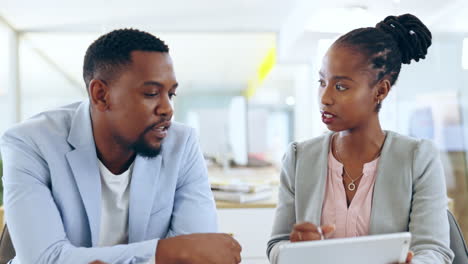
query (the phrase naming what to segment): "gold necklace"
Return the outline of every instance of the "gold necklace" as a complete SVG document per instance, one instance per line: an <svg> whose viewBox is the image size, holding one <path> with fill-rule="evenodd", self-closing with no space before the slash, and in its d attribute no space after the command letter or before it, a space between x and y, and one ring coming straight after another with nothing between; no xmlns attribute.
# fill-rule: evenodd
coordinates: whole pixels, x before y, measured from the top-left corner
<svg viewBox="0 0 468 264"><path fill-rule="evenodd" d="M344 164L343 166L343 170L346 176L350 179L351 179L351 183L348 184L347 187L349 191L354 191L356 188L356 184L355 186L354 182L360 179L364 174L365 173L360 174L362 175L355 179L353 179L351 178L345 169Z"/></svg>
<svg viewBox="0 0 468 264"><path fill-rule="evenodd" d="M351 181L352 182L347 185L347 189L350 191L355 191L356 187L357 186L353 183L356 181L360 179L364 174L363 172L359 177L355 179L351 178L345 169L344 164L343 162L343 169L345 176L347 176ZM337 148L335 146L335 153L340 162L342 162L341 159L338 154Z"/></svg>
<svg viewBox="0 0 468 264"><path fill-rule="evenodd" d="M335 152L336 156L338 159L343 165L343 169L345 176L347 176L351 181L352 182L347 185L347 189L350 191L354 191L356 190L356 186L354 182L360 179L364 174L363 172L359 177L358 177L355 179L351 178L347 172L342 161L342 160L338 154L339 152L337 148L335 134L333 140L333 141L335 144ZM381 151L379 151L376 155L373 160L379 156Z"/></svg>

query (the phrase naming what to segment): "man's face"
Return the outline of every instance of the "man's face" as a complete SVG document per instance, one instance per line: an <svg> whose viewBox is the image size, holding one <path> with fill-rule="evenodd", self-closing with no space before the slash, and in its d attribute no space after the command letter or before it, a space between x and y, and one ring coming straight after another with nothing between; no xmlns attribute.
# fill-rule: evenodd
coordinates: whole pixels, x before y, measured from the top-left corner
<svg viewBox="0 0 468 264"><path fill-rule="evenodd" d="M147 157L153 157L159 154L161 147L161 143L166 136L173 114L172 99L176 92L177 84L173 67L172 61L168 53L156 52L133 51L131 54L132 63L124 67L119 76L109 83L109 109L106 113L106 117L115 141L124 147L134 151L138 154Z"/></svg>

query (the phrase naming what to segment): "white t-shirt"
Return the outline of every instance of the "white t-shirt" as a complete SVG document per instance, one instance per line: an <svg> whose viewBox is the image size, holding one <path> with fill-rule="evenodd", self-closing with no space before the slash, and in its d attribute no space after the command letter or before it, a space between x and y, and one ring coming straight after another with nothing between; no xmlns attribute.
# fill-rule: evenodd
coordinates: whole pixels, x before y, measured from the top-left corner
<svg viewBox="0 0 468 264"><path fill-rule="evenodd" d="M101 191L102 195L101 202L101 215L100 226L99 247L111 246L119 244L128 244L128 222L129 196L130 182L133 165L132 163L128 170L119 175L116 175L109 171L103 163L99 160L99 167L101 178Z"/></svg>
<svg viewBox="0 0 468 264"><path fill-rule="evenodd" d="M99 167L101 178L101 191L102 195L101 200L101 215L100 224L99 247L111 246L128 243L128 223L129 199L130 181L134 163L131 164L128 170L119 175L116 175L109 171L105 165L99 160ZM151 264L155 263L155 257L154 255L147 264Z"/></svg>

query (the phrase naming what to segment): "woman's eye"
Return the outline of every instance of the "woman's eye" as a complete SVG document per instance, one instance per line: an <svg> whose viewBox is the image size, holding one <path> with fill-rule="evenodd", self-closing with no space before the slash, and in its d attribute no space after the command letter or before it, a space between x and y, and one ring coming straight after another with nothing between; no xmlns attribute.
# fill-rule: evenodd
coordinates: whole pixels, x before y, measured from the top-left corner
<svg viewBox="0 0 468 264"><path fill-rule="evenodd" d="M170 93L169 95L170 99L174 99L172 98L177 96L177 94L175 93Z"/></svg>
<svg viewBox="0 0 468 264"><path fill-rule="evenodd" d="M158 93L145 93L144 95L148 97L154 97L158 95Z"/></svg>
<svg viewBox="0 0 468 264"><path fill-rule="evenodd" d="M319 82L319 86L321 87L325 87L326 83L325 85L325 82L322 80L317 81Z"/></svg>
<svg viewBox="0 0 468 264"><path fill-rule="evenodd" d="M340 91L344 91L348 89L340 84L336 84L336 90Z"/></svg>

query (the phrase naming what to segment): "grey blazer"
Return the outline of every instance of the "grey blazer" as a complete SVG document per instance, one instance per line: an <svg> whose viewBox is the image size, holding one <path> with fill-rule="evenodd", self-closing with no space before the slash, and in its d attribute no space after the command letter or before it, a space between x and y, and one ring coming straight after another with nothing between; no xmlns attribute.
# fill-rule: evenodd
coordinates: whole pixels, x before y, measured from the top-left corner
<svg viewBox="0 0 468 264"><path fill-rule="evenodd" d="M410 138L390 131L386 131L387 135L382 150L378 166L372 204L369 235L409 231L412 235L411 249L415 254L412 264L423 263L452 263L454 256L449 246L449 226L447 216L447 200L444 173L437 149L430 141ZM271 238L268 243L267 253L272 263L276 263L279 245L289 241L289 235L295 223L306 221L316 224L320 224L327 173L327 160L331 133L300 143L292 143L284 156L280 182L279 197Z"/></svg>

